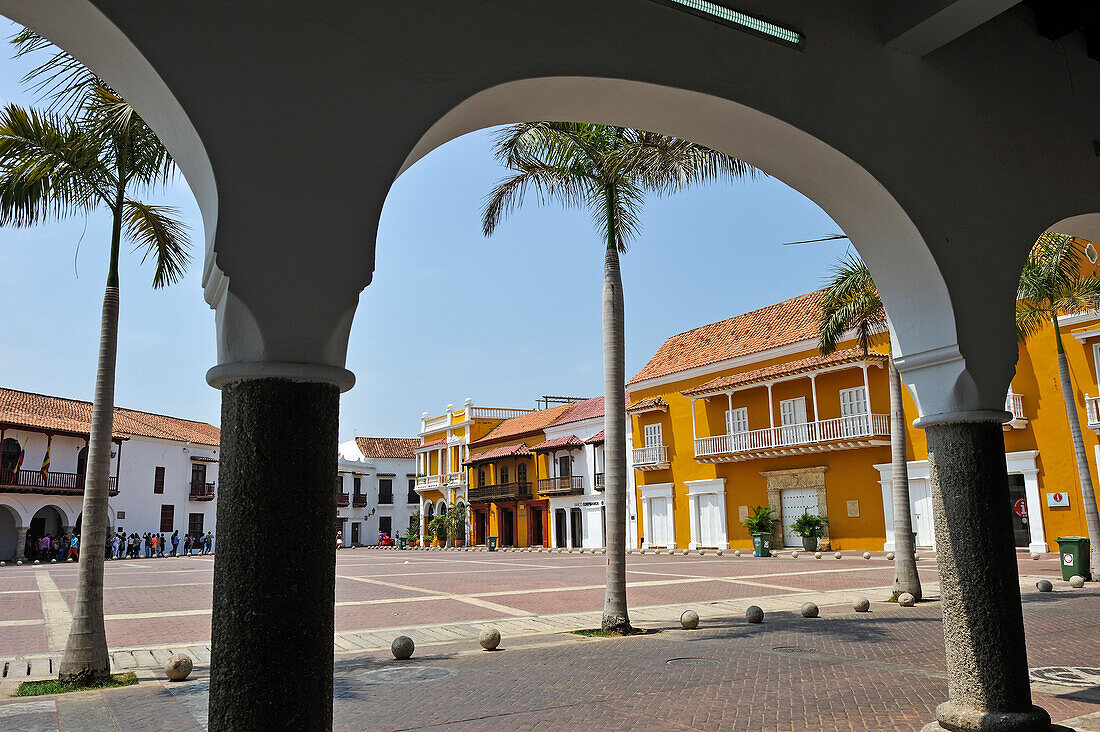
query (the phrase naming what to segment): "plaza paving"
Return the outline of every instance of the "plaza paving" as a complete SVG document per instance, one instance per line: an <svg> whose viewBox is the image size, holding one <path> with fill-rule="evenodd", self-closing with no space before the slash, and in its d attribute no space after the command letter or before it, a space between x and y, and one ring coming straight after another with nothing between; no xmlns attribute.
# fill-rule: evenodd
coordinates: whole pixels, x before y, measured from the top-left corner
<svg viewBox="0 0 1100 732"><path fill-rule="evenodd" d="M587 640L564 631L598 625L606 557L591 554L383 551L362 549L340 552L337 564L335 715L337 729L482 729L504 725L517 729L826 730L871 729L919 730L947 695L939 602L931 601L907 610L886 602L892 567L880 553L868 561L856 555L765 559L668 554L628 556L629 595L635 624L665 630L656 636ZM0 568L0 663L9 669L0 682L0 729L188 729L204 727L209 653L212 559L197 558L109 562L105 576L108 637L115 668L135 670L144 681L136 687L34 699L8 699L18 679L50 674L63 645L75 589L75 565ZM1020 561L1035 700L1058 720L1100 715L1100 590L1075 590L1056 580L1054 594L1040 594L1033 588L1037 576L1057 577L1056 555ZM177 650L191 654L197 667L189 682L168 685L159 667ZM415 638L418 652L410 662L394 662L387 646L399 632ZM502 630L502 651L483 653L473 640L487 623ZM704 619L700 631L680 631L676 618L688 606ZM935 559L921 559L922 577L929 596L937 593ZM754 603L769 613L763 625L746 625L743 609ZM823 608L820 619L802 619L796 608L811 597ZM850 600L859 595L875 600L870 614L853 613ZM1079 719L1075 728L1100 730L1100 720ZM1053 667L1091 667L1094 672L1058 671Z"/></svg>

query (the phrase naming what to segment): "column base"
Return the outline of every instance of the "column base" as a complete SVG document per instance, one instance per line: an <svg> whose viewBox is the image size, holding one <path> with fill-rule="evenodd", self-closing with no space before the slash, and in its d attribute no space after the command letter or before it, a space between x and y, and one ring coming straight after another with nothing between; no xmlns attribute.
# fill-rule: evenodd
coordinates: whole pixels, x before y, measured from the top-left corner
<svg viewBox="0 0 1100 732"><path fill-rule="evenodd" d="M1034 705L1029 712L1001 713L983 712L979 710L962 708L949 701L938 706L936 712L937 721L929 724L922 728L922 732L1045 732L1049 730L1053 732L1072 732L1067 728L1052 724L1049 714L1044 710Z"/></svg>

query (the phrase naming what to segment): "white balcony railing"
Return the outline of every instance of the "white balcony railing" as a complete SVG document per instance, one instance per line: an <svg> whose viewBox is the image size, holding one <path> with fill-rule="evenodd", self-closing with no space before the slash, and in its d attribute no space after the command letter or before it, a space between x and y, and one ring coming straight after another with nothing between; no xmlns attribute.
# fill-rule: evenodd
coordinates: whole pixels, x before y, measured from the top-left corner
<svg viewBox="0 0 1100 732"><path fill-rule="evenodd" d="M875 437L889 437L889 416L882 414L861 414L793 425L774 427L724 435L695 439L695 457L758 451L816 443Z"/></svg>
<svg viewBox="0 0 1100 732"><path fill-rule="evenodd" d="M416 478L416 488L420 489L437 487L442 485L443 477L438 475L432 475L430 476L420 476Z"/></svg>
<svg viewBox="0 0 1100 732"><path fill-rule="evenodd" d="M431 419L425 420L423 432L427 433L430 432L447 427L450 423L450 415L445 414Z"/></svg>
<svg viewBox="0 0 1100 732"><path fill-rule="evenodd" d="M485 407L472 407L472 418L499 419L506 419L523 415L533 411L525 409L497 408Z"/></svg>
<svg viewBox="0 0 1100 732"><path fill-rule="evenodd" d="M1088 424L1088 427L1094 429L1100 429L1100 397L1091 397L1086 394L1085 400Z"/></svg>
<svg viewBox="0 0 1100 732"><path fill-rule="evenodd" d="M446 479L447 484L450 485L460 484L464 482L465 476L464 472L455 472L447 474Z"/></svg>
<svg viewBox="0 0 1100 732"><path fill-rule="evenodd" d="M663 446L650 446L633 449L633 462L635 466L645 466L650 465L663 464L668 462L668 447Z"/></svg>
<svg viewBox="0 0 1100 732"><path fill-rule="evenodd" d="M1023 396L1009 391L1006 398L1005 411L1009 412L1012 416L1013 420L1021 420L1026 419L1023 408Z"/></svg>

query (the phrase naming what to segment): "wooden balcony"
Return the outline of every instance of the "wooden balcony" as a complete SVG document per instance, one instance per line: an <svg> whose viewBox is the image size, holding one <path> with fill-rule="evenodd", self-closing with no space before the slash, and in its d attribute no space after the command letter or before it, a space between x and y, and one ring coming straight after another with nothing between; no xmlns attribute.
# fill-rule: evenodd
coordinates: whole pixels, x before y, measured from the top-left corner
<svg viewBox="0 0 1100 732"><path fill-rule="evenodd" d="M82 495L86 478L85 474L50 471L44 479L40 471L22 469L17 471L8 469L0 471L0 491L9 492L62 495ZM109 495L113 496L118 495L117 478L110 475L108 485Z"/></svg>
<svg viewBox="0 0 1100 732"><path fill-rule="evenodd" d="M363 507L367 506L367 496L364 494L358 494L352 496L352 505L355 507Z"/></svg>
<svg viewBox="0 0 1100 732"><path fill-rule="evenodd" d="M583 478L580 476L564 476L559 477L539 479L538 484L538 492L543 495L580 495L584 493Z"/></svg>
<svg viewBox="0 0 1100 732"><path fill-rule="evenodd" d="M831 451L889 444L889 416L881 414L861 414L850 416L695 439L695 458L701 462L730 462L765 457Z"/></svg>
<svg viewBox="0 0 1100 732"><path fill-rule="evenodd" d="M605 481L604 476L606 475L602 472L594 473L594 490L602 492L604 489Z"/></svg>
<svg viewBox="0 0 1100 732"><path fill-rule="evenodd" d="M636 448L633 451L633 465L635 469L644 471L649 470L659 470L669 468L668 450L667 446L661 445Z"/></svg>
<svg viewBox="0 0 1100 732"><path fill-rule="evenodd" d="M214 495L215 483L193 482L190 487L189 500L196 501L209 501L214 499Z"/></svg>
<svg viewBox="0 0 1100 732"><path fill-rule="evenodd" d="M336 501L338 507L345 507L349 506L350 501L350 497L347 493L336 491Z"/></svg>
<svg viewBox="0 0 1100 732"><path fill-rule="evenodd" d="M531 498L531 484L526 482L521 483L513 482L504 484L488 485L469 488L469 503L481 503L493 501L503 501L526 500Z"/></svg>

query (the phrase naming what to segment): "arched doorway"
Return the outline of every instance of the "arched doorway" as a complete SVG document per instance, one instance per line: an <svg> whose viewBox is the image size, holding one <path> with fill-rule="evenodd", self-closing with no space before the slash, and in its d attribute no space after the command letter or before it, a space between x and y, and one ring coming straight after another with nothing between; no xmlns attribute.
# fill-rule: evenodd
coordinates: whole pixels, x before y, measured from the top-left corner
<svg viewBox="0 0 1100 732"><path fill-rule="evenodd" d="M18 441L12 438L5 438L0 447L0 483L15 484L16 480L14 472L18 463L18 459L21 449Z"/></svg>
<svg viewBox="0 0 1100 732"><path fill-rule="evenodd" d="M57 537L63 533L64 523L64 517L61 511L55 506L47 505L38 510L32 518L28 530L28 536L38 539L45 535Z"/></svg>
<svg viewBox="0 0 1100 732"><path fill-rule="evenodd" d="M0 561L12 561L17 557L18 526L18 520L14 511L6 506L0 505Z"/></svg>

